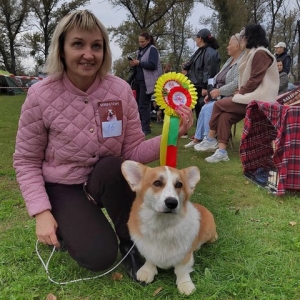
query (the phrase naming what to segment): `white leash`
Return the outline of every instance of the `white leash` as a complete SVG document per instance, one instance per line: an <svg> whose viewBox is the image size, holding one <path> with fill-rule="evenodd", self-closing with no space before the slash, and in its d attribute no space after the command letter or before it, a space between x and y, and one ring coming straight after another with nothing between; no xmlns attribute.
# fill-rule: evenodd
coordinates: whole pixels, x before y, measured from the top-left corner
<svg viewBox="0 0 300 300"><path fill-rule="evenodd" d="M92 277L81 278L69 281L63 282L59 282L52 279L50 275L49 268L49 264L52 257L55 251L55 249L54 245L51 253L46 263L45 262L41 256L38 249L38 245L39 241L37 239L35 249L38 257L40 260L45 270L49 280L53 283L61 285L65 285L70 283L74 283L82 281L85 281L102 277L108 274L118 267L128 255L131 251L135 245L134 243L133 245L122 259L121 261L120 261L111 269L102 274Z"/></svg>

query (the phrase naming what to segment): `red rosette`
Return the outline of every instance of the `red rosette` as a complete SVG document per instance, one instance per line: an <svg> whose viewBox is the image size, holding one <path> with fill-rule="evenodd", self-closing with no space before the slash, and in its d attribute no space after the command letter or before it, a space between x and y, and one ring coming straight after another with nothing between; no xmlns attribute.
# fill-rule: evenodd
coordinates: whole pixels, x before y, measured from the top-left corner
<svg viewBox="0 0 300 300"><path fill-rule="evenodd" d="M178 106L183 105L190 107L192 102L191 96L188 90L184 88L181 86L175 86L170 90L167 98L168 100L168 105L173 109L174 109Z"/></svg>

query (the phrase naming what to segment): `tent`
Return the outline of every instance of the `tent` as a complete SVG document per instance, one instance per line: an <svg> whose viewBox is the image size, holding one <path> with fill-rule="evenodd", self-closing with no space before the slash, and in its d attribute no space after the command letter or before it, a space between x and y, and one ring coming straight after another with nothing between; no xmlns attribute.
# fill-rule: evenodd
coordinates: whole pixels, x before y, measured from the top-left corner
<svg viewBox="0 0 300 300"><path fill-rule="evenodd" d="M13 95L20 94L24 92L24 90L23 89L19 87L19 84L14 75L9 73L9 72L2 70L0 70L0 93L3 93Z"/></svg>

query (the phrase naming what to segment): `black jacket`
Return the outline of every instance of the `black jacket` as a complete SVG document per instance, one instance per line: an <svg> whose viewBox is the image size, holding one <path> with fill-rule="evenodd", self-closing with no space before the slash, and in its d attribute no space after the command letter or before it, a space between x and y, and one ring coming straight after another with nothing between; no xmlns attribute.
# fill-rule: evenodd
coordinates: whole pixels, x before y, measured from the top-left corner
<svg viewBox="0 0 300 300"><path fill-rule="evenodd" d="M187 70L187 76L192 82L195 86L197 88L207 89L208 78L212 78L219 72L220 68L220 57L218 51L207 45L198 49L192 56L188 63L186 63L183 67L184 70Z"/></svg>
<svg viewBox="0 0 300 300"><path fill-rule="evenodd" d="M276 60L282 61L283 66L283 70L281 70L287 74L291 73L290 72L291 62L291 58L289 54L287 54L287 50L284 51L284 52L278 55L279 54L275 54Z"/></svg>

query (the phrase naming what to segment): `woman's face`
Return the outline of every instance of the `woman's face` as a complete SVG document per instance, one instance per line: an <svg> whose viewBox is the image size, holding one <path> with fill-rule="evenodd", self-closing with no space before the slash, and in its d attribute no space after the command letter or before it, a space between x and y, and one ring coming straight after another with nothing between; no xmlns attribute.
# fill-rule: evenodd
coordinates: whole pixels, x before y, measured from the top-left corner
<svg viewBox="0 0 300 300"><path fill-rule="evenodd" d="M281 61L278 61L277 64L278 71L281 72L283 68L283 65Z"/></svg>
<svg viewBox="0 0 300 300"><path fill-rule="evenodd" d="M229 56L233 56L238 52L240 51L240 42L238 38L234 35L230 38L229 43L227 47L227 51Z"/></svg>
<svg viewBox="0 0 300 300"><path fill-rule="evenodd" d="M64 45L64 52L62 55L65 61L66 67L66 71L69 78L74 85L80 89L87 89L94 81L102 64L103 60L104 50L104 42L102 34L99 29L92 31L83 31L75 28L66 33Z"/></svg>
<svg viewBox="0 0 300 300"><path fill-rule="evenodd" d="M150 40L146 40L145 37L141 36L139 36L139 46L142 48L146 47L150 42Z"/></svg>
<svg viewBox="0 0 300 300"><path fill-rule="evenodd" d="M195 39L196 44L198 48L203 46L204 44L202 38L198 36L196 36Z"/></svg>

